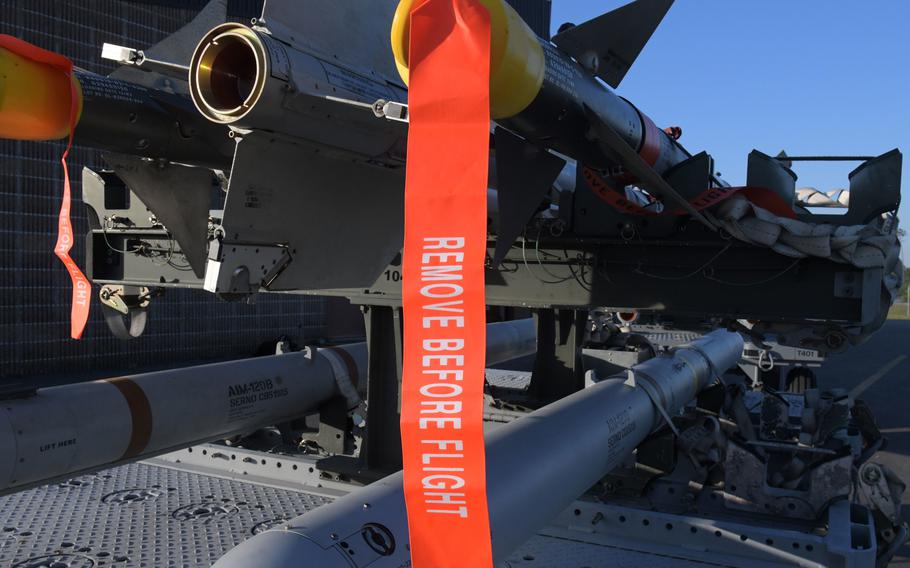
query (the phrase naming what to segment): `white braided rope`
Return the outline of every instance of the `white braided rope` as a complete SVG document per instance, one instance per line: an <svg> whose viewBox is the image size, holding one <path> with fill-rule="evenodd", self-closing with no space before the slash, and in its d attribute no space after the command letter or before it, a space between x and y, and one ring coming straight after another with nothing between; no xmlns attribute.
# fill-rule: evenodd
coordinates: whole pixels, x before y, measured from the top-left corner
<svg viewBox="0 0 910 568"><path fill-rule="evenodd" d="M849 190L843 189L837 189L826 192L810 187L796 189L796 197L798 204L808 207L818 207L845 208L849 207L850 201L850 194Z"/></svg>
<svg viewBox="0 0 910 568"><path fill-rule="evenodd" d="M885 283L893 295L899 289L903 276L903 268L900 258L900 243L897 232L897 220L890 214L874 220L867 225L841 226L826 224L815 224L777 216L749 201L743 195L735 195L714 208L714 215L720 226L736 239L756 245L770 248L780 254L793 258L817 257L855 266L859 268L882 268L885 273Z"/></svg>

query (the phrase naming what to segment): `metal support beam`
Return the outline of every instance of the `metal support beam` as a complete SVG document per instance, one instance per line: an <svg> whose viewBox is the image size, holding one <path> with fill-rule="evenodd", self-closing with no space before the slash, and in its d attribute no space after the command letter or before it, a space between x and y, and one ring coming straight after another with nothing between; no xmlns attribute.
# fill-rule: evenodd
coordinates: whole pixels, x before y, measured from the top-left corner
<svg viewBox="0 0 910 568"><path fill-rule="evenodd" d="M366 483L376 481L401 469L400 402L402 371L402 309L382 306L364 306L368 347L368 374L365 401L365 422L360 429L364 432L358 456L337 455L321 460L318 464L319 469L331 475ZM533 354L536 347L535 325L531 319L489 323L486 329L486 361L489 365ZM329 424L322 424L319 431L335 432L335 427Z"/></svg>
<svg viewBox="0 0 910 568"><path fill-rule="evenodd" d="M403 319L401 308L378 307L367 307L365 313L368 348L368 376L367 399L369 424L361 453L364 467L372 471L391 473L401 468L401 441L399 425L400 420L401 396Z"/></svg>
<svg viewBox="0 0 910 568"><path fill-rule="evenodd" d="M535 360L529 394L546 404L564 397L584 388L584 371L581 358L581 348L584 337L584 325L587 319L587 311L579 310L561 310L546 309L536 311L534 316L538 332L538 348Z"/></svg>

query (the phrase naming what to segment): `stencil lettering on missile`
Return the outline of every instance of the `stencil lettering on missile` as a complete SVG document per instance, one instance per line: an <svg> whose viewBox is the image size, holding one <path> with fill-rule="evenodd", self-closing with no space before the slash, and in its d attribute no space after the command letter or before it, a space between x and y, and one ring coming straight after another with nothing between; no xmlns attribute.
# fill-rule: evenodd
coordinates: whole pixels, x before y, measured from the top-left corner
<svg viewBox="0 0 910 568"><path fill-rule="evenodd" d="M624 441L636 430L636 425L629 409L625 409L615 415L607 417L607 424L610 435L608 439L607 454L609 459L616 459L625 454L628 450L625 445Z"/></svg>
<svg viewBox="0 0 910 568"><path fill-rule="evenodd" d="M73 246L74 238L71 220L71 187L67 159L73 143L73 134L78 117L80 103L78 90L72 76L73 64L68 58L45 50L8 35L0 35L0 46L20 56L59 70L66 77L70 90L69 133L67 145L61 157L61 161L64 177L64 188L58 220L58 238L54 249L56 255L64 265L71 278L72 284L71 319L71 338L80 339L83 333L89 317L91 285L74 260L70 257L69 252Z"/></svg>
<svg viewBox="0 0 910 568"><path fill-rule="evenodd" d="M277 377L273 379L263 379L227 386L228 402L228 423L251 419L265 413L267 409L260 404L286 397L289 393L288 388L283 387L283 379Z"/></svg>
<svg viewBox="0 0 910 568"><path fill-rule="evenodd" d="M393 100L395 95L392 90L356 73L335 65L325 62L320 62L326 73L329 83L334 86L347 91L359 97L364 101L374 102L378 100Z"/></svg>
<svg viewBox="0 0 910 568"><path fill-rule="evenodd" d="M578 82L582 77L581 72L574 66L569 63L551 43L542 41L541 43L546 54L546 77L549 82L564 91L571 98L576 99L579 97L577 86Z"/></svg>
<svg viewBox="0 0 910 568"><path fill-rule="evenodd" d="M92 100L96 98L109 101L114 101L132 105L137 105L142 106L145 102L143 96L148 94L147 90L138 86L133 86L121 81L117 81L104 77L86 75L80 82L84 100Z"/></svg>
<svg viewBox="0 0 910 568"><path fill-rule="evenodd" d="M485 318L484 267L486 252L487 195L490 118L490 15L477 0L426 0L412 9L410 24L410 124L405 201L405 240L403 262L404 343L401 426L405 490L412 565L416 568L492 568L492 549L486 491L485 452L482 421L485 354Z"/></svg>

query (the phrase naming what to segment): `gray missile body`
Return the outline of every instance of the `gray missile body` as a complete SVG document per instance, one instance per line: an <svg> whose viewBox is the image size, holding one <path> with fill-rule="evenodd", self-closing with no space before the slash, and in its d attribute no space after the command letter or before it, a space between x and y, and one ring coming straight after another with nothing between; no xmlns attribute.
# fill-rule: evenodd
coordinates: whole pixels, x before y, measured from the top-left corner
<svg viewBox="0 0 910 568"><path fill-rule="evenodd" d="M611 378L556 402L487 435L487 490L495 561L501 561L630 454L665 418L677 412L723 371L735 365L741 357L744 342L736 332L716 331L667 355L656 357L635 367L630 374ZM344 568L367 566L374 568L396 568L409 565L408 531L401 472L299 517L278 528L262 533L237 546L215 564L216 568L244 568L255 565L283 568L297 567ZM541 459L540 447L549 448L545 460Z"/></svg>
<svg viewBox="0 0 910 568"><path fill-rule="evenodd" d="M250 432L258 428L286 422L315 412L325 402L338 395L352 400L358 396L357 385L366 385L367 349L363 343L324 349L310 349L299 352L48 388L0 402L0 495L192 446ZM531 354L537 348L533 320L522 320L487 325L487 362L492 364Z"/></svg>

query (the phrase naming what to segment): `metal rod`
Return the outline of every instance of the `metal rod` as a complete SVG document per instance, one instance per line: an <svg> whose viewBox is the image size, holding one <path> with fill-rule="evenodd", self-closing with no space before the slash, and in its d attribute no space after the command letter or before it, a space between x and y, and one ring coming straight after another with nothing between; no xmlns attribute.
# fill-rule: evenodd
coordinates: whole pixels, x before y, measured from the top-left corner
<svg viewBox="0 0 910 568"><path fill-rule="evenodd" d="M875 156L778 156L774 158L780 161L859 161L867 161L875 158Z"/></svg>

